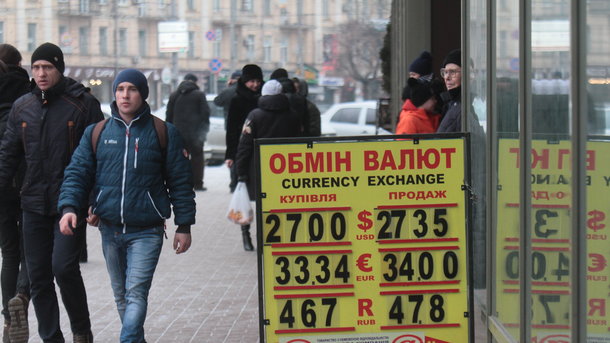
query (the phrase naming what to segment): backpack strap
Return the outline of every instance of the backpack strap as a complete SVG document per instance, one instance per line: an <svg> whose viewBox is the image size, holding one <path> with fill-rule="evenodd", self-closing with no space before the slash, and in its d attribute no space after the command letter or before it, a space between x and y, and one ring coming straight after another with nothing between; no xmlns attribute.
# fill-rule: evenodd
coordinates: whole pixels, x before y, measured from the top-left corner
<svg viewBox="0 0 610 343"><path fill-rule="evenodd" d="M108 121L108 119L104 119L104 120L97 122L92 132L91 140L92 146L92 150L94 155L96 154L97 146L101 132L104 129L105 125Z"/></svg>
<svg viewBox="0 0 610 343"><path fill-rule="evenodd" d="M161 149L164 155L166 154L167 142L167 130L165 121L164 121L157 117L153 115L152 117L154 126L157 133L157 135Z"/></svg>

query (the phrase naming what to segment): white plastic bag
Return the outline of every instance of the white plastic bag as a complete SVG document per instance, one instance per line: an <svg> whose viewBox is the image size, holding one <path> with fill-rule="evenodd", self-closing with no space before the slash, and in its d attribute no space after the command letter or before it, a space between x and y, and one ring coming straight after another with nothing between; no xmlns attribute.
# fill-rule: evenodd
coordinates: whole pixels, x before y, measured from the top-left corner
<svg viewBox="0 0 610 343"><path fill-rule="evenodd" d="M247 186L245 182L238 182L231 199L227 213L227 218L232 222L236 224L243 225L250 224L253 220L253 211L250 205L250 201L248 193Z"/></svg>

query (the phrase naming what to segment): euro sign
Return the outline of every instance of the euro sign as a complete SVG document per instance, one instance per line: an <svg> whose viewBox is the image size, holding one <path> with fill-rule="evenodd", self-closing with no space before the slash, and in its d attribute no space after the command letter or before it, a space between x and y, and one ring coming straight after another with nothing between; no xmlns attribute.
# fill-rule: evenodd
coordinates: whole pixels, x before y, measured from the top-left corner
<svg viewBox="0 0 610 343"><path fill-rule="evenodd" d="M598 210L594 210L587 213L590 218L587 221L587 226L595 232L604 228L605 228L606 225L601 222L604 221L606 217L604 212Z"/></svg>
<svg viewBox="0 0 610 343"><path fill-rule="evenodd" d="M371 254L367 253L366 253L359 256L356 264L359 269L364 272L370 272L372 271L372 267L368 266L369 260L372 256Z"/></svg>
<svg viewBox="0 0 610 343"><path fill-rule="evenodd" d="M368 211L364 210L358 214L358 218L362 223L357 225L359 229L363 230L365 232L370 229L371 229L373 225L373 221L369 218L368 217L372 215L372 213Z"/></svg>
<svg viewBox="0 0 610 343"><path fill-rule="evenodd" d="M589 256L591 263L587 270L590 272L599 272L605 269L606 265L607 265L605 257L601 254L590 253Z"/></svg>

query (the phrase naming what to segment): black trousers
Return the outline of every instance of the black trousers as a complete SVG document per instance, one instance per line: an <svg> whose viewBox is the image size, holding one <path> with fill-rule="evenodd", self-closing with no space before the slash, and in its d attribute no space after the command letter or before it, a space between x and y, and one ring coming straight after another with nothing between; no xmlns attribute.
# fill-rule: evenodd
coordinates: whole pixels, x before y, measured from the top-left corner
<svg viewBox="0 0 610 343"><path fill-rule="evenodd" d="M204 175L204 143L198 142L185 142L186 148L190 155L190 160L192 168L193 180L193 184L195 189L199 189L203 188L204 182L203 183Z"/></svg>
<svg viewBox="0 0 610 343"><path fill-rule="evenodd" d="M89 332L91 327L86 294L79 264L79 257L85 226L80 224L72 236L64 236L59 230L59 216L45 216L30 212L24 211L23 216L23 232L26 261L31 285L31 297L38 322L38 332L44 342L65 342L60 327L58 302L55 290L54 279L59 287L63 302L68 315L73 333L84 334Z"/></svg>
<svg viewBox="0 0 610 343"><path fill-rule="evenodd" d="M17 203L13 204L0 206L0 246L2 254L2 265L0 273L0 283L2 291L2 313L6 321L10 320L8 305L9 300L17 294L15 293L21 293L29 296L29 283L23 250L23 243L21 227L21 212Z"/></svg>

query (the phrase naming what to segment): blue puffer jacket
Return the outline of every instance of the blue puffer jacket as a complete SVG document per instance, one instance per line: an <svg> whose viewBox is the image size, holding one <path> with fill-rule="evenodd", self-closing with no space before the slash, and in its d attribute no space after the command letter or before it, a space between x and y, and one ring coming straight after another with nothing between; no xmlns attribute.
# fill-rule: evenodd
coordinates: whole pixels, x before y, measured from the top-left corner
<svg viewBox="0 0 610 343"><path fill-rule="evenodd" d="M167 147L164 166L164 159L148 104L144 104L139 115L134 118L128 126L117 113L116 103L112 103L113 116L106 124L99 137L95 157L92 150L92 133L94 124L87 128L65 172L58 205L60 212L69 207L77 209L87 208L90 189L94 189L93 213L99 216L103 222L123 227L123 232L132 232L144 227L155 225L170 217L173 206L176 226L189 226L195 223L195 205L190 162L184 154L182 139L173 125L167 122Z"/></svg>

